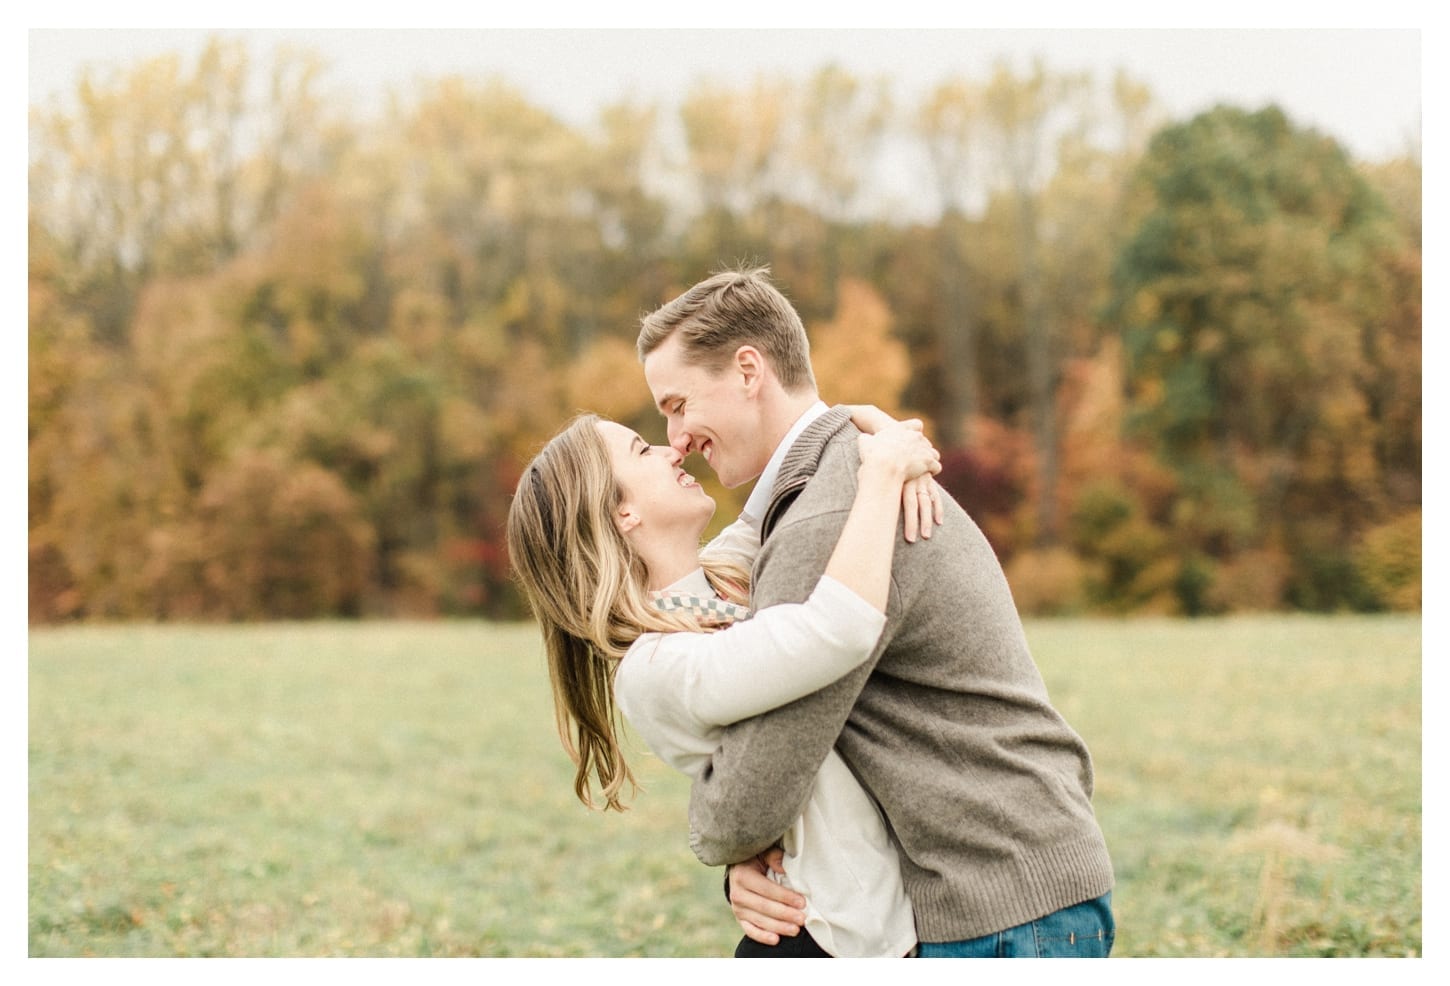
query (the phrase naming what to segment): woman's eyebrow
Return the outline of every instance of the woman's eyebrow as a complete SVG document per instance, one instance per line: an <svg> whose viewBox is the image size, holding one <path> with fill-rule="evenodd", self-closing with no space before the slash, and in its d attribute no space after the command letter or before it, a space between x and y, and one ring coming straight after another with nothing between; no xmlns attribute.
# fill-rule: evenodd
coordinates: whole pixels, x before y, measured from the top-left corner
<svg viewBox="0 0 1450 986"><path fill-rule="evenodd" d="M633 435L631 442L630 451L634 452L637 447L649 447L639 435Z"/></svg>

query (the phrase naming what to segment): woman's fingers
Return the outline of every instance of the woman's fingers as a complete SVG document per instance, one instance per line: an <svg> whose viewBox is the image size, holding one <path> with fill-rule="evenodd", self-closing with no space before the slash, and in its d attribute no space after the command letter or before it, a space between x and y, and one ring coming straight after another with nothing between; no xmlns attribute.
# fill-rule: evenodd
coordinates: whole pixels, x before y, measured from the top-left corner
<svg viewBox="0 0 1450 986"><path fill-rule="evenodd" d="M918 537L930 539L933 530L944 523L944 492L938 483L928 475L924 474L904 483L902 491L903 533L907 542L914 542Z"/></svg>
<svg viewBox="0 0 1450 986"><path fill-rule="evenodd" d="M920 505L920 498L917 492L917 479L911 479L904 483L902 489L902 517L904 538L909 543L914 543L917 539L919 533L921 520Z"/></svg>

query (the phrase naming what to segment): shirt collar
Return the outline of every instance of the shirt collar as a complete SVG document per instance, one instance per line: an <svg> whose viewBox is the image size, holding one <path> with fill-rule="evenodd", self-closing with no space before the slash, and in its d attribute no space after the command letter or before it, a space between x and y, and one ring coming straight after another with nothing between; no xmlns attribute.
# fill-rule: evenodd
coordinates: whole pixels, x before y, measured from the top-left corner
<svg viewBox="0 0 1450 986"><path fill-rule="evenodd" d="M817 400L796 421L778 445L757 481L742 511L742 517L759 533L762 519L767 509L780 468L787 453L795 441L808 426L829 409L823 401Z"/></svg>

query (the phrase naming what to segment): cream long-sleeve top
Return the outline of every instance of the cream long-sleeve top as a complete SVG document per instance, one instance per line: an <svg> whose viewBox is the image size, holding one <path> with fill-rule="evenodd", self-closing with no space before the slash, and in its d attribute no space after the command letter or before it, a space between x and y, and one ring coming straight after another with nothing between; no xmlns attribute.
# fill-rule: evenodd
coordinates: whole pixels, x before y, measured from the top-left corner
<svg viewBox="0 0 1450 986"><path fill-rule="evenodd" d="M884 616L840 582L823 575L807 602L770 607L715 633L651 633L641 636L626 653L615 675L615 697L623 714L654 753L671 766L694 778L706 769L724 726L801 698L835 681L869 657L885 624ZM786 874L780 881L806 897L806 927L822 949L837 957L902 957L916 946L914 917L902 883L898 857L879 809L834 751L823 762L802 811L781 840ZM707 546L701 555L729 556L748 569L760 542L751 526L738 520ZM713 592L700 569L669 588L708 596Z"/></svg>

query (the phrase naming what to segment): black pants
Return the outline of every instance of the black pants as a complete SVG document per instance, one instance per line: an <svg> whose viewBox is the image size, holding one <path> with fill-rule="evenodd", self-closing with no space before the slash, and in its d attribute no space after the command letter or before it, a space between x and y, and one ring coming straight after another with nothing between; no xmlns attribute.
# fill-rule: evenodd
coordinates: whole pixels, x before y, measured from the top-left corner
<svg viewBox="0 0 1450 986"><path fill-rule="evenodd" d="M763 945L747 937L743 937L735 951L735 958L807 957L812 958L828 958L833 957L821 948L803 927L795 937L781 936L777 945L773 946Z"/></svg>

